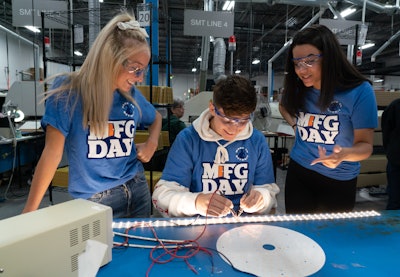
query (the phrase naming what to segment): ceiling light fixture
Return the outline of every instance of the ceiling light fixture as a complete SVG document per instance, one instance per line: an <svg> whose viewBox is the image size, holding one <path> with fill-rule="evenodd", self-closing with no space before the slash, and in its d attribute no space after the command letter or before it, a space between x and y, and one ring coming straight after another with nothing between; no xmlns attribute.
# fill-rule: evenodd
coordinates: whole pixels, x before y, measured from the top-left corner
<svg viewBox="0 0 400 277"><path fill-rule="evenodd" d="M235 72L235 74L240 74L241 72L241 70L237 69Z"/></svg>
<svg viewBox="0 0 400 277"><path fill-rule="evenodd" d="M234 9L235 3L235 1L225 1L224 5L223 6L222 10L226 11L230 11Z"/></svg>
<svg viewBox="0 0 400 277"><path fill-rule="evenodd" d="M202 57L200 55L197 59L198 62L201 62L202 61Z"/></svg>
<svg viewBox="0 0 400 277"><path fill-rule="evenodd" d="M348 8L347 8L341 12L340 13L341 17L344 18L352 14L356 11L356 8L350 7ZM337 16L334 16L334 19L337 19Z"/></svg>
<svg viewBox="0 0 400 277"><path fill-rule="evenodd" d="M74 54L77 56L82 56L83 55L80 51L76 50L75 49Z"/></svg>
<svg viewBox="0 0 400 277"><path fill-rule="evenodd" d="M40 33L40 31L37 27L33 26L24 26L25 28L35 33Z"/></svg>
<svg viewBox="0 0 400 277"><path fill-rule="evenodd" d="M361 46L360 45L360 49L365 49L375 46L375 43L370 42L372 43L367 43Z"/></svg>
<svg viewBox="0 0 400 277"><path fill-rule="evenodd" d="M260 59L256 58L252 61L253 66L254 65L259 64L260 63Z"/></svg>
<svg viewBox="0 0 400 277"><path fill-rule="evenodd" d="M191 71L193 72L193 73L197 71L197 68L193 67Z"/></svg>

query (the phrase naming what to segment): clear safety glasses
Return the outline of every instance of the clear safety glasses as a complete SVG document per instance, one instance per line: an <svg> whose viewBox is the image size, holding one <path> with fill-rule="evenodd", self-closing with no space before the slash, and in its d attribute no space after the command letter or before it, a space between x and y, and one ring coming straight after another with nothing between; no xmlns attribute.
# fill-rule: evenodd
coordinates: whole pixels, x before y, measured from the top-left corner
<svg viewBox="0 0 400 277"><path fill-rule="evenodd" d="M292 59L295 69L306 68L310 68L314 66L319 60L323 55L321 54L311 54L305 57L295 58Z"/></svg>
<svg viewBox="0 0 400 277"><path fill-rule="evenodd" d="M217 115L221 118L223 123L227 125L231 125L242 126L246 125L251 119L251 116L247 118L241 118L241 119L229 117L221 113L215 105L216 104L213 104L215 111L216 115Z"/></svg>

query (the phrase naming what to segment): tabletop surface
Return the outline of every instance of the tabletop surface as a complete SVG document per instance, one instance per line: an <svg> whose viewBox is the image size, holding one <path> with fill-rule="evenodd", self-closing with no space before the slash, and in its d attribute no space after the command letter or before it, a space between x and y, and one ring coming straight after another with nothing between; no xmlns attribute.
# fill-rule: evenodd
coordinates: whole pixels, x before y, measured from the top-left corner
<svg viewBox="0 0 400 277"><path fill-rule="evenodd" d="M153 238L188 240L195 240L199 243L199 247L209 251L200 251L185 262L183 259L175 259L167 263L153 265L150 256L153 247L147 249L138 247L114 247L112 261L100 269L97 276L145 276L147 272L151 276L165 276L166 273L181 276L254 276L236 269L223 259L217 251L217 240L228 231L240 227L275 226L291 232L301 234L315 242L322 248L326 258L321 269L309 276L400 276L400 215L400 211L381 211L353 216L353 213L333 215L310 217L306 215L266 216L268 222L258 222L257 216L243 217L248 223L237 222L231 217L228 223L214 224L211 218L207 219L202 218L204 224L200 224L199 219L176 219L172 222L168 219L151 219L145 220L145 224L160 225L168 225L151 228L147 227L139 227L130 229L129 234ZM243 257L252 254L247 239L231 241ZM126 228L120 228L117 224L128 224L129 219L114 220L114 232L124 232ZM155 242L147 242L142 239L130 239L128 243L142 245L155 245ZM113 241L122 242L122 237L116 235ZM156 250L155 256L160 254L164 250ZM288 262L281 258L283 266ZM260 246L264 243L260 237ZM292 276L282 273L281 276ZM269 237L264 232L263 237ZM264 276L270 276L267 271ZM188 255L182 251L181 255ZM269 265L266 259L264 264ZM191 270L190 265L197 273ZM178 226L185 224L190 226Z"/></svg>
<svg viewBox="0 0 400 277"><path fill-rule="evenodd" d="M18 142L22 142L25 141L32 140L44 137L44 133L31 134L27 133L29 134L24 135L21 137L16 138L17 143ZM13 138L4 138L0 140L0 144L9 144L13 143L15 139Z"/></svg>

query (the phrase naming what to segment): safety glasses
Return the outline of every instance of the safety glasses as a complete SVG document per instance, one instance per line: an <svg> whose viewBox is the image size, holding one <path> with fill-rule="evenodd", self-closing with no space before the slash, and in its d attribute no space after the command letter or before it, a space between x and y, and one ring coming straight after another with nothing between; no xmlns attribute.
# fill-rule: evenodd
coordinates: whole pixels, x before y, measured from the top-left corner
<svg viewBox="0 0 400 277"><path fill-rule="evenodd" d="M127 59L123 64L123 65L125 69L128 73L136 75L134 76L138 78L143 75L141 74L146 74L148 70L148 67L142 68L137 67L133 66L132 67Z"/></svg>
<svg viewBox="0 0 400 277"><path fill-rule="evenodd" d="M227 125L231 125L242 126L246 125L251 119L251 116L247 118L243 118L241 119L229 117L221 113L215 105L216 104L213 104L215 111L216 115L220 117L221 118L223 123Z"/></svg>
<svg viewBox="0 0 400 277"><path fill-rule="evenodd" d="M311 54L305 57L295 58L292 59L295 69L306 68L310 68L314 66L319 60L323 55L321 54Z"/></svg>

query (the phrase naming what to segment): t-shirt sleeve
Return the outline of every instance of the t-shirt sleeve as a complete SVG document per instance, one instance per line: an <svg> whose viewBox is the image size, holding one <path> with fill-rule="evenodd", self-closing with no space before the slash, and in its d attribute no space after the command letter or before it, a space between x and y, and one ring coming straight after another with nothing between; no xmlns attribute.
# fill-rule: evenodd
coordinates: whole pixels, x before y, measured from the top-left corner
<svg viewBox="0 0 400 277"><path fill-rule="evenodd" d="M70 106L67 102L67 92L59 94L53 95L46 99L45 106L45 112L42 118L41 123L43 130L46 130L46 127L49 125L57 129L66 137L70 129L71 120L70 111ZM59 87L64 81L66 77L57 77L54 81L51 89Z"/></svg>
<svg viewBox="0 0 400 277"><path fill-rule="evenodd" d="M358 96L354 104L352 119L354 129L371 128L377 128L378 124L377 105L375 95L372 86L367 82L365 82L358 87Z"/></svg>
<svg viewBox="0 0 400 277"><path fill-rule="evenodd" d="M193 155L192 151L194 150L193 142L193 138L190 137L189 127L179 133L171 147L169 152L167 161L164 168L162 175L162 179L169 181L173 181L185 187L190 188L193 171L194 166L192 157Z"/></svg>
<svg viewBox="0 0 400 277"><path fill-rule="evenodd" d="M272 159L269 147L263 135L262 134L258 136L257 137L257 144L259 148L259 153L254 180L254 185L261 185L273 183L275 182L274 172Z"/></svg>
<svg viewBox="0 0 400 277"><path fill-rule="evenodd" d="M134 89L134 97L138 104L140 108L141 112L141 123L146 126L150 125L154 122L156 114L156 110L152 103L151 104L135 86Z"/></svg>

